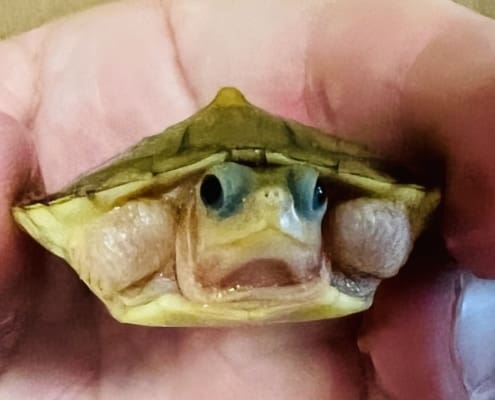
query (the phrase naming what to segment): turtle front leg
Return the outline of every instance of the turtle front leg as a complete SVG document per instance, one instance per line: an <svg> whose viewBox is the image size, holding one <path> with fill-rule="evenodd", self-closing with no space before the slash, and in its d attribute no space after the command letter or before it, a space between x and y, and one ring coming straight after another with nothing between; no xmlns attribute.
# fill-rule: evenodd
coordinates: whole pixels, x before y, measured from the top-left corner
<svg viewBox="0 0 495 400"><path fill-rule="evenodd" d="M73 241L74 245L71 249L69 262L78 273L83 281L101 298L110 301L118 294L130 304L142 303L155 296L158 292L169 291L176 287L174 267L175 263L175 228L176 210L169 200L163 199L142 199L132 200L96 218L82 227L77 241Z"/></svg>
<svg viewBox="0 0 495 400"><path fill-rule="evenodd" d="M409 220L407 208L399 202L383 199L359 198L339 204L328 216L329 220L324 234L326 246L331 256L332 264L345 273L366 275L381 279L395 275L405 263L412 249L415 238Z"/></svg>

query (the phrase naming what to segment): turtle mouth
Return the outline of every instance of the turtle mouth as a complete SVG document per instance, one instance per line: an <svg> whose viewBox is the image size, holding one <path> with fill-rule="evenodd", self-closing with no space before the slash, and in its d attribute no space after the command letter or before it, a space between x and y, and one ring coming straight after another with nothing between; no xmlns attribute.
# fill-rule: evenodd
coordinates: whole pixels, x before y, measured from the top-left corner
<svg viewBox="0 0 495 400"><path fill-rule="evenodd" d="M270 287L287 286L297 284L299 280L295 275L285 260L260 259L256 259L243 264L233 271L228 274L219 281L217 287L221 289L228 289L232 288L241 289L247 289L265 287Z"/></svg>
<svg viewBox="0 0 495 400"><path fill-rule="evenodd" d="M271 303L281 302L286 303L296 303L313 296L319 290L330 285L331 281L331 274L330 267L320 263L311 268L298 268L283 259L267 258L261 258L248 261L234 267L227 273L214 280L209 280L197 275L185 287L178 282L178 289L182 295L190 301L201 303L230 303L237 308L249 307L249 302L260 301Z"/></svg>
<svg viewBox="0 0 495 400"><path fill-rule="evenodd" d="M271 288L291 286L309 282L318 277L319 273L319 268L315 268L308 270L304 270L303 275L300 271L296 271L284 260L264 258L246 262L222 278L214 287L221 289L247 290L251 289L271 287Z"/></svg>

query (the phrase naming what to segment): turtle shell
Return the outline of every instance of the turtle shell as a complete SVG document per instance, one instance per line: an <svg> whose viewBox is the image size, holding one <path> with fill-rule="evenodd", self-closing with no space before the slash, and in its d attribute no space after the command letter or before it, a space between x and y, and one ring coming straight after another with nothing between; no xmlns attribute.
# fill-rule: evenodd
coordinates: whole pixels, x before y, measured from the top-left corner
<svg viewBox="0 0 495 400"><path fill-rule="evenodd" d="M326 134L316 129L272 115L248 103L240 91L234 88L223 88L218 93L212 103L189 118L167 129L161 133L144 139L136 145L92 173L86 174L60 193L50 198L62 197L66 195L84 196L89 193L108 189L131 182L150 175L157 175L187 167L211 157L225 161L259 164L282 164L298 162L308 163L338 172L344 172L385 182L394 182L393 178L389 175L390 169L384 161L378 159L363 147L348 141Z"/></svg>
<svg viewBox="0 0 495 400"><path fill-rule="evenodd" d="M256 166L304 164L313 166L324 178L357 189L367 197L381 197L402 203L408 210L414 237L420 232L439 201L439 191L403 181L394 174L394 169L361 146L330 135L308 126L272 115L250 104L236 88L222 88L211 103L189 118L155 135L146 138L120 155L81 177L61 191L38 200L20 204L13 208L14 217L23 228L46 248L66 260L70 259L69 248L74 228L106 212L116 206L149 193L169 190L190 176L200 174L213 165L229 161ZM120 320L155 325L168 324L149 320L133 309L134 317L128 318L128 310L117 310L107 303L111 312ZM360 300L359 304L348 307L356 312L370 305L371 299ZM202 324L178 318L171 322L175 325Z"/></svg>

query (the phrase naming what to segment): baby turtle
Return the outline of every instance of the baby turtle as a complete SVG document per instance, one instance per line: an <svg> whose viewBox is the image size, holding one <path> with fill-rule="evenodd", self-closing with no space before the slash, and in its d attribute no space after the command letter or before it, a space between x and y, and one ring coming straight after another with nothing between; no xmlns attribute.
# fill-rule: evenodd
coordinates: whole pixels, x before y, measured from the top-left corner
<svg viewBox="0 0 495 400"><path fill-rule="evenodd" d="M235 88L222 88L209 106L157 135L148 137L99 168L82 176L64 190L37 201L14 206L14 218L27 232L47 249L66 260L117 320L128 323L157 326L193 326L310 320L337 317L361 311L370 306L377 286L381 279L394 275L406 261L414 243L439 202L439 190L400 181L385 163L360 146L292 121L277 117L253 106Z"/></svg>

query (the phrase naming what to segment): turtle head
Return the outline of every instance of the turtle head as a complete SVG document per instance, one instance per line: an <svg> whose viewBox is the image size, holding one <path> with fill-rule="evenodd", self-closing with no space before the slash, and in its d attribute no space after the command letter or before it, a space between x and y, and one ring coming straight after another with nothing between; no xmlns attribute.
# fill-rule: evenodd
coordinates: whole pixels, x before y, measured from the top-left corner
<svg viewBox="0 0 495 400"><path fill-rule="evenodd" d="M323 271L321 223L326 210L327 202L323 187L319 183L317 170L308 166L294 166L257 168L230 162L215 165L207 171L198 183L195 190L195 199L182 223L182 228L178 238L177 273L178 283L184 295L194 300L203 302L263 299L279 300L280 291L303 284L308 285L321 280Z"/></svg>

